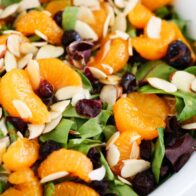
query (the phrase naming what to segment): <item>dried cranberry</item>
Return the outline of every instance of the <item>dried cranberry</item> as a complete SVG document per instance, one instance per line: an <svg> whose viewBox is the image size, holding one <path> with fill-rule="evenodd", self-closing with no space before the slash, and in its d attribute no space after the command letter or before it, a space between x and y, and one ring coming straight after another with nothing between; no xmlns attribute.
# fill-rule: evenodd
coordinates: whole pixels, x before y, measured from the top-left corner
<svg viewBox="0 0 196 196"><path fill-rule="evenodd" d="M56 13L53 18L58 25L58 26L62 27L62 19L63 11L60 11Z"/></svg>
<svg viewBox="0 0 196 196"><path fill-rule="evenodd" d="M53 86L46 80L42 80L40 84L37 91L38 96L43 99L47 99L52 97L54 92Z"/></svg>
<svg viewBox="0 0 196 196"><path fill-rule="evenodd" d="M43 160L50 154L54 151L55 151L61 148L61 145L58 143L54 141L48 140L50 141L47 141L44 143L40 145L39 153L41 161L42 160Z"/></svg>
<svg viewBox="0 0 196 196"><path fill-rule="evenodd" d="M22 120L21 118L8 116L7 118L6 116L6 121L10 123L18 130L23 133L25 133L25 132L27 129L27 123Z"/></svg>
<svg viewBox="0 0 196 196"><path fill-rule="evenodd" d="M123 93L128 93L132 92L136 90L138 86L137 85L136 77L132 74L130 73L125 73L122 78L120 83L123 89Z"/></svg>
<svg viewBox="0 0 196 196"><path fill-rule="evenodd" d="M66 49L72 42L76 41L80 41L81 39L80 35L75 31L73 30L69 30L71 31L65 31L62 38L62 44Z"/></svg>
<svg viewBox="0 0 196 196"><path fill-rule="evenodd" d="M95 100L81 99L83 100L78 101L76 105L76 110L78 114L83 115L87 117L92 117L92 118L97 116L101 111L102 108L102 104L100 100Z"/></svg>
<svg viewBox="0 0 196 196"><path fill-rule="evenodd" d="M140 196L144 196L149 194L150 192L154 190L155 186L156 186L154 176L150 170L148 170L137 174L132 181L133 188Z"/></svg>
<svg viewBox="0 0 196 196"><path fill-rule="evenodd" d="M93 164L93 168L96 169L100 167L101 167L100 159L101 155L100 154L96 149L97 148L91 148L88 153L87 155L89 159L90 158Z"/></svg>
<svg viewBox="0 0 196 196"><path fill-rule="evenodd" d="M88 67L86 67L84 71L85 76L86 76L92 84L94 82L98 80L93 76L93 75Z"/></svg>
<svg viewBox="0 0 196 196"><path fill-rule="evenodd" d="M100 181L92 181L90 184L91 187L95 190L101 195L105 195L106 191L107 192L109 185L108 181L104 180Z"/></svg>
<svg viewBox="0 0 196 196"><path fill-rule="evenodd" d="M153 142L149 141L142 140L140 147L140 155L142 159L149 161L151 160L152 152L152 143Z"/></svg>
<svg viewBox="0 0 196 196"><path fill-rule="evenodd" d="M168 49L165 58L166 62L170 65L178 69L184 69L189 66L190 66L192 62L191 53L190 49L188 48L186 44L185 45L182 41L176 40L178 41L173 41L168 47Z"/></svg>

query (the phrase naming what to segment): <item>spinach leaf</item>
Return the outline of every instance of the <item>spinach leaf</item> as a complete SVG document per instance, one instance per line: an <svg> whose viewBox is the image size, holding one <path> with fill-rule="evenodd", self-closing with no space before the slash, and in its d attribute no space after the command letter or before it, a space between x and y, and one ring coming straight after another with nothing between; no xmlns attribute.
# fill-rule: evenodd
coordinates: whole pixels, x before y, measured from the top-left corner
<svg viewBox="0 0 196 196"><path fill-rule="evenodd" d="M44 188L44 195L46 196L50 196L54 195L55 187L53 183L49 183L45 185Z"/></svg>
<svg viewBox="0 0 196 196"><path fill-rule="evenodd" d="M43 143L44 142L48 140L52 140L55 141L64 145L65 148L67 145L68 136L70 129L74 123L73 121L66 119L62 119L58 126L52 131L41 136L40 135L40 139Z"/></svg>
<svg viewBox="0 0 196 196"><path fill-rule="evenodd" d="M155 147L154 155L152 163L152 170L154 175L157 182L158 184L160 176L160 171L163 159L165 154L164 137L164 129L162 128L158 128L159 137L156 142Z"/></svg>
<svg viewBox="0 0 196 196"><path fill-rule="evenodd" d="M0 193L3 193L7 187L7 183L5 181L1 180L0 181Z"/></svg>
<svg viewBox="0 0 196 196"><path fill-rule="evenodd" d="M139 89L140 92L144 93L161 94L169 94L182 99L184 103L184 107L181 112L177 115L179 121L183 121L187 120L196 115L196 95L192 93L184 92L179 90L179 91L172 93L168 93L164 91L157 89L154 88L148 85L146 85ZM181 104L182 106L182 101Z"/></svg>
<svg viewBox="0 0 196 196"><path fill-rule="evenodd" d="M163 19L170 13L170 11L167 6L164 6L160 8L155 11L156 16L157 16Z"/></svg>
<svg viewBox="0 0 196 196"><path fill-rule="evenodd" d="M2 0L0 1L1 5L6 6L8 6L12 4L18 3L22 0Z"/></svg>
<svg viewBox="0 0 196 196"><path fill-rule="evenodd" d="M115 126L113 125L108 125L103 128L103 133L106 139L107 142L111 136L117 131Z"/></svg>
<svg viewBox="0 0 196 196"><path fill-rule="evenodd" d="M89 80L81 71L77 70L77 71L79 74L82 80L83 86L85 89L92 90L93 88L90 81Z"/></svg>
<svg viewBox="0 0 196 196"><path fill-rule="evenodd" d="M63 28L65 31L69 30L73 30L75 28L76 20L77 22L77 17L79 9L78 7L68 6L64 9L64 10L62 18L63 18L62 20L62 24Z"/></svg>
<svg viewBox="0 0 196 196"><path fill-rule="evenodd" d="M102 110L100 114L99 114L97 118L98 118L98 122L102 125L106 125L108 120L109 119L113 112L110 110Z"/></svg>
<svg viewBox="0 0 196 196"><path fill-rule="evenodd" d="M156 77L168 80L172 72L173 72L176 70L172 67L171 67L162 61L150 61L140 67L137 72L136 75L137 80L143 80L150 77Z"/></svg>
<svg viewBox="0 0 196 196"><path fill-rule="evenodd" d="M80 131L80 136L85 139L88 138L90 138L98 135L102 133L102 129L96 118L91 118L93 119L90 119L85 123L82 125L78 131L79 133Z"/></svg>
<svg viewBox="0 0 196 196"><path fill-rule="evenodd" d="M185 71L190 73L196 75L196 66L193 66L189 67L186 69L185 70Z"/></svg>

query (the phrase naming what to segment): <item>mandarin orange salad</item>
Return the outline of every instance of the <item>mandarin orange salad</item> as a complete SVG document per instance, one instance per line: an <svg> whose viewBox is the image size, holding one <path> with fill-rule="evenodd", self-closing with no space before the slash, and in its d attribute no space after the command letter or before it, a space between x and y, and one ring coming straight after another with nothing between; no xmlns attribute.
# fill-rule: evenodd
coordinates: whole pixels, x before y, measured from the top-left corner
<svg viewBox="0 0 196 196"><path fill-rule="evenodd" d="M186 29L186 22L177 15L172 5L172 0L39 0L0 0L0 195L5 196L136 196L146 196L172 175L180 170L196 149L196 73L194 46L196 42L188 36Z"/></svg>

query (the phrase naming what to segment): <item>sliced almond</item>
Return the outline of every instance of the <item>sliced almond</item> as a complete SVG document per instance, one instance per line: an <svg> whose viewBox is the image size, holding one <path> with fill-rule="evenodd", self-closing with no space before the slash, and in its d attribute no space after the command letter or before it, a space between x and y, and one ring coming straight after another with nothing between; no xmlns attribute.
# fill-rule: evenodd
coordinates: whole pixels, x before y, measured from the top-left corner
<svg viewBox="0 0 196 196"><path fill-rule="evenodd" d="M3 114L3 110L0 106L0 118L1 118Z"/></svg>
<svg viewBox="0 0 196 196"><path fill-rule="evenodd" d="M186 124L181 127L184 129L191 130L195 130L196 128L196 122L192 123Z"/></svg>
<svg viewBox="0 0 196 196"><path fill-rule="evenodd" d="M6 45L0 45L0 58L4 57L6 50Z"/></svg>
<svg viewBox="0 0 196 196"><path fill-rule="evenodd" d="M150 162L144 160L130 159L132 160L127 160L123 161L124 164L121 170L121 175L122 177L127 178L135 176L136 174L146 170L149 168L150 168Z"/></svg>
<svg viewBox="0 0 196 196"><path fill-rule="evenodd" d="M112 18L112 15L109 13L105 21L103 29L103 36L104 38L107 34L109 30L110 22Z"/></svg>
<svg viewBox="0 0 196 196"><path fill-rule="evenodd" d="M191 90L195 92L196 92L196 79L194 79L191 83Z"/></svg>
<svg viewBox="0 0 196 196"><path fill-rule="evenodd" d="M153 16L152 16L147 25L147 36L150 38L155 39L159 39L160 37L162 26L162 22L161 18Z"/></svg>
<svg viewBox="0 0 196 196"><path fill-rule="evenodd" d="M4 59L2 57L0 60L0 71L2 71L4 64Z"/></svg>
<svg viewBox="0 0 196 196"><path fill-rule="evenodd" d="M57 99L58 100L64 100L72 98L73 96L79 93L83 90L82 87L74 86L67 86L69 87L64 87L60 89L58 89L55 95L55 96Z"/></svg>
<svg viewBox="0 0 196 196"><path fill-rule="evenodd" d="M89 69L94 77L97 79L106 79L107 77L107 76L104 72L99 69L93 67L89 67Z"/></svg>
<svg viewBox="0 0 196 196"><path fill-rule="evenodd" d="M15 108L22 119L28 118L32 117L32 113L28 106L27 107L26 103L20 100L13 100L12 103Z"/></svg>
<svg viewBox="0 0 196 196"><path fill-rule="evenodd" d="M135 7L139 2L139 0L128 0L128 2L126 4L125 8L123 12L123 13L126 17Z"/></svg>
<svg viewBox="0 0 196 196"><path fill-rule="evenodd" d="M2 118L0 121L0 129L3 133L5 137L6 136L8 132L6 125L5 118Z"/></svg>
<svg viewBox="0 0 196 196"><path fill-rule="evenodd" d="M20 47L21 37L19 35L15 34L11 35L10 35L7 40L7 46L10 52L14 55L18 57L20 56L20 52L19 45Z"/></svg>
<svg viewBox="0 0 196 196"><path fill-rule="evenodd" d="M100 6L99 0L92 0L88 1L80 0L73 0L73 5L80 7L83 6L93 8L99 8Z"/></svg>
<svg viewBox="0 0 196 196"><path fill-rule="evenodd" d="M37 53L38 49L34 46L33 45L32 43L25 42L26 43L22 43L20 46L20 52L24 54L28 54L31 53L35 55Z"/></svg>
<svg viewBox="0 0 196 196"><path fill-rule="evenodd" d="M117 88L115 86L111 85L105 85L102 89L100 94L100 98L103 103L108 103L106 104L114 105L118 97L116 96L118 96L117 93Z"/></svg>
<svg viewBox="0 0 196 196"><path fill-rule="evenodd" d="M125 7L125 5L126 5L124 0L114 0L115 5L119 8L120 8L120 9Z"/></svg>
<svg viewBox="0 0 196 196"><path fill-rule="evenodd" d="M86 23L79 20L77 20L75 25L75 29L74 30L78 32L83 39L91 39L95 41L98 40L98 37L94 30Z"/></svg>
<svg viewBox="0 0 196 196"><path fill-rule="evenodd" d="M125 32L127 28L127 22L126 18L124 14L118 14L115 18L114 23L112 27L112 31L118 31L116 30L123 32Z"/></svg>
<svg viewBox="0 0 196 196"><path fill-rule="evenodd" d="M49 122L50 122L56 119L62 115L62 112L53 112L52 110L49 114Z"/></svg>
<svg viewBox="0 0 196 196"><path fill-rule="evenodd" d="M111 40L108 40L104 45L104 49L103 54L101 60L102 60L106 57L110 50L111 46Z"/></svg>
<svg viewBox="0 0 196 196"><path fill-rule="evenodd" d="M110 22L110 26L113 26L114 24L115 18L115 14L114 9L110 4L105 2L105 8L107 12L107 14L111 16Z"/></svg>
<svg viewBox="0 0 196 196"><path fill-rule="evenodd" d="M5 61L4 59L5 67L6 71L8 72L15 68L17 68L17 63L16 59L14 55L8 51L7 51L5 55Z"/></svg>
<svg viewBox="0 0 196 196"><path fill-rule="evenodd" d="M70 173L63 171L61 172L57 172L49 175L41 179L40 183L43 183L41 184L45 183L59 179L64 177L68 175Z"/></svg>
<svg viewBox="0 0 196 196"><path fill-rule="evenodd" d="M136 141L132 143L132 146L130 155L130 159L138 159L140 153L140 149Z"/></svg>
<svg viewBox="0 0 196 196"><path fill-rule="evenodd" d="M129 181L124 178L120 177L122 176L117 176L118 179L122 182L128 185L132 185Z"/></svg>
<svg viewBox="0 0 196 196"><path fill-rule="evenodd" d="M24 137L20 131L16 131L18 132L16 133L19 138L24 138Z"/></svg>
<svg viewBox="0 0 196 196"><path fill-rule="evenodd" d="M83 7L79 7L79 11L77 17L77 19L86 23L91 24L92 24L96 22L95 19L94 15L91 9L87 7L81 6Z"/></svg>
<svg viewBox="0 0 196 196"><path fill-rule="evenodd" d="M104 84L113 85L118 85L121 79L121 78L115 75L110 75L112 76L107 76L107 78L105 79L100 79L100 82Z"/></svg>
<svg viewBox="0 0 196 196"><path fill-rule="evenodd" d="M46 14L47 16L51 17L52 15L49 11L45 10L42 10L42 13Z"/></svg>
<svg viewBox="0 0 196 196"><path fill-rule="evenodd" d="M40 125L30 124L28 125L29 135L29 139L34 139L41 135L45 127L45 125Z"/></svg>
<svg viewBox="0 0 196 196"><path fill-rule="evenodd" d="M106 172L106 170L104 166L101 167L92 171L88 174L89 178L93 181L94 180L100 181L104 179Z"/></svg>
<svg viewBox="0 0 196 196"><path fill-rule="evenodd" d="M21 12L25 10L32 9L33 8L40 7L40 1L38 0L29 0L31 1L27 0L22 0L19 5L19 11Z"/></svg>
<svg viewBox="0 0 196 196"><path fill-rule="evenodd" d="M22 58L18 61L18 67L19 69L23 69L30 61L31 59L32 61L33 55L34 54L29 53L31 54L28 54Z"/></svg>
<svg viewBox="0 0 196 196"><path fill-rule="evenodd" d="M173 84L165 80L159 78L155 78L156 77L152 78L148 78L147 80L149 84L153 87L164 91L170 93L176 92L177 91L177 87Z"/></svg>
<svg viewBox="0 0 196 196"><path fill-rule="evenodd" d="M47 42L32 42L31 44L36 47L41 47L47 45Z"/></svg>
<svg viewBox="0 0 196 196"><path fill-rule="evenodd" d="M41 47L38 52L36 58L37 59L53 58L56 58L61 56L64 52L64 51L63 47L58 47L51 45L46 45L42 47Z"/></svg>
<svg viewBox="0 0 196 196"><path fill-rule="evenodd" d="M57 127L60 122L62 118L62 115L57 118L46 124L46 125L43 131L44 134L47 133L51 132L53 130Z"/></svg>
<svg viewBox="0 0 196 196"><path fill-rule="evenodd" d="M75 106L79 100L86 99L90 99L90 94L88 90L86 89L83 90L79 93L75 95L72 97L72 101L71 102L72 106Z"/></svg>
<svg viewBox="0 0 196 196"><path fill-rule="evenodd" d="M120 158L120 153L116 145L112 144L108 150L107 153L107 159L108 163L111 167L115 166L118 162Z"/></svg>
<svg viewBox="0 0 196 196"><path fill-rule="evenodd" d="M114 133L107 142L106 146L106 150L108 150L116 141L119 137L120 135L120 131L119 133L118 131Z"/></svg>
<svg viewBox="0 0 196 196"><path fill-rule="evenodd" d="M133 143L142 137L138 134L139 135L131 136L131 143Z"/></svg>
<svg viewBox="0 0 196 196"><path fill-rule="evenodd" d="M128 52L130 56L133 56L133 47L131 38L129 38L128 41Z"/></svg>
<svg viewBox="0 0 196 196"><path fill-rule="evenodd" d="M70 103L70 101L68 100L64 100L66 101L61 101L54 104L50 106L51 110L55 112L61 112L62 113L67 107Z"/></svg>
<svg viewBox="0 0 196 196"><path fill-rule="evenodd" d="M7 30L2 32L4 33L2 34L13 34L22 35L22 33L18 31L12 30Z"/></svg>
<svg viewBox="0 0 196 196"><path fill-rule="evenodd" d="M2 12L0 16L0 19L3 19L8 17L16 13L19 7L19 4L13 4L5 8Z"/></svg>
<svg viewBox="0 0 196 196"><path fill-rule="evenodd" d="M113 69L110 65L104 64L102 62L101 66L109 72L109 74L112 74L114 70Z"/></svg>
<svg viewBox="0 0 196 196"><path fill-rule="evenodd" d="M194 75L189 73L185 71L177 71L172 75L171 79L171 83L173 84L179 89L186 92L191 92L191 84L193 81L194 79L195 81L195 77Z"/></svg>
<svg viewBox="0 0 196 196"><path fill-rule="evenodd" d="M44 34L38 30L35 30L35 34L42 39L46 41L48 41L48 37Z"/></svg>
<svg viewBox="0 0 196 196"><path fill-rule="evenodd" d="M29 75L29 77L30 77L34 87L35 87L35 89L39 87L40 81L41 79L39 66L38 62L34 60L30 60L27 66L27 71Z"/></svg>

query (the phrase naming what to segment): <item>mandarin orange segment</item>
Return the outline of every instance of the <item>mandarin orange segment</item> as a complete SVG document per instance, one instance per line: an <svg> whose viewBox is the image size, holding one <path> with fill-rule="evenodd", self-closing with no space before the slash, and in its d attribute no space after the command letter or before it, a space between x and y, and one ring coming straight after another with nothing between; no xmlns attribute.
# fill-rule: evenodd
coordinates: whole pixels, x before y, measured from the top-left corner
<svg viewBox="0 0 196 196"><path fill-rule="evenodd" d="M80 178L85 181L89 182L90 180L88 174L93 170L93 166L91 160L85 155L78 151L73 150L61 149L57 151L55 151L48 156L46 160L43 161L38 169L38 173L41 178L42 178L54 173L64 171L68 172L72 175Z"/></svg>
<svg viewBox="0 0 196 196"><path fill-rule="evenodd" d="M111 41L109 36L107 36L103 41L101 47L101 48L97 53L95 57L89 64L89 66L95 67L101 70L107 74L109 75L110 74L115 73L119 71L125 66L127 62L129 57L128 48L128 41L120 38L111 39ZM109 45L109 49L107 52L107 44Z"/></svg>
<svg viewBox="0 0 196 196"><path fill-rule="evenodd" d="M55 191L53 195L54 196L65 196L65 192L66 194L66 196L99 196L99 195L96 191L89 187L85 185L73 182L65 182L55 185Z"/></svg>
<svg viewBox="0 0 196 196"><path fill-rule="evenodd" d="M82 82L81 78L77 72L68 65L66 64L62 61L58 59L50 58L46 59L42 59L38 60L39 65L40 67L40 71L41 77L43 80L47 80L56 90L63 87L68 86L82 86Z"/></svg>
<svg viewBox="0 0 196 196"><path fill-rule="evenodd" d="M117 101L113 107L115 120L117 128L120 132L130 131L133 130L139 134L143 139L150 140L156 138L158 135L157 128L164 127L165 127L165 120L168 114L168 108L166 104L162 99L155 95L149 94L132 93L126 98L122 98Z"/></svg>
<svg viewBox="0 0 196 196"><path fill-rule="evenodd" d="M144 28L150 19L153 15L153 13L148 9L140 3L135 6L135 7L128 15L129 22L134 26L138 28Z"/></svg>
<svg viewBox="0 0 196 196"><path fill-rule="evenodd" d="M3 161L6 167L10 170L15 171L28 167L32 166L38 158L39 156L39 146L37 142L28 140L29 139L23 138L18 138L15 142L11 144L3 156Z"/></svg>
<svg viewBox="0 0 196 196"><path fill-rule="evenodd" d="M164 57L167 51L168 46L172 41L176 40L176 34L172 24L165 21L162 21L162 25L160 38L158 39L156 39L148 38L146 34L146 28L145 31L145 36L136 37L132 39L132 42L133 46L140 55L144 58L150 60L156 60L161 58Z"/></svg>
<svg viewBox="0 0 196 196"><path fill-rule="evenodd" d="M1 35L0 38L0 44L3 44L1 45L6 44L7 40L9 36L8 34L4 35Z"/></svg>
<svg viewBox="0 0 196 196"><path fill-rule="evenodd" d="M25 35L31 35L35 34L36 29L45 35L46 35L50 43L55 44L61 44L61 39L63 34L63 30L59 27L58 26L52 18L45 13L40 11L31 11L19 17L17 21L16 22L16 30L21 32Z"/></svg>
<svg viewBox="0 0 196 196"><path fill-rule="evenodd" d="M64 9L66 6L70 6L71 4L71 0L56 0L49 2L46 7L45 10L49 11L52 15L53 16L58 12L64 10Z"/></svg>
<svg viewBox="0 0 196 196"><path fill-rule="evenodd" d="M147 8L151 10L155 10L161 7L172 3L172 0L141 0L142 4L146 6Z"/></svg>
<svg viewBox="0 0 196 196"><path fill-rule="evenodd" d="M25 109L28 109L28 116L24 117L23 120L30 122L34 124L42 124L48 121L49 112L48 112L47 108L43 102L41 100L33 91L29 80L28 75L25 70L19 70L15 69L7 73L2 77L0 85L0 91L1 103L3 107L11 116L18 117L22 117L20 113L19 109L17 110L15 105L14 104L16 101L22 103L26 106Z"/></svg>
<svg viewBox="0 0 196 196"><path fill-rule="evenodd" d="M3 196L23 196L41 196L42 194L42 188L38 180L35 176L32 170L28 168L24 168L24 169L13 173L8 177L9 182L15 185L14 188L10 188L3 193Z"/></svg>

